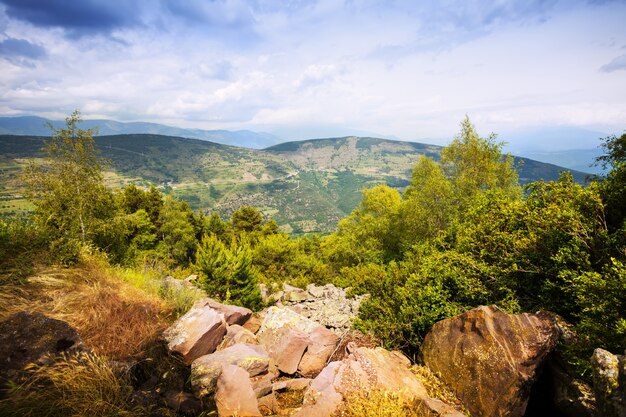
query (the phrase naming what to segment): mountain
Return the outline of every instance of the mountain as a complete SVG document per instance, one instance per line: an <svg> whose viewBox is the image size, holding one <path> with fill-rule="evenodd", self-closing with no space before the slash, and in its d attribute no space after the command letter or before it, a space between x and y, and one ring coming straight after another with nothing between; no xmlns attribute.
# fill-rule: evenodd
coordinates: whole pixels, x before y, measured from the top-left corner
<svg viewBox="0 0 626 417"><path fill-rule="evenodd" d="M362 188L384 183L401 190L408 185L413 167L420 155L426 155L438 160L441 147L431 145L373 138L348 137L289 142L259 150L236 147L200 140L149 134L99 136L95 139L103 157L111 161L112 165L105 177L110 186L119 187L131 182L144 186L155 183L165 191L188 201L192 208L208 211L217 209L224 217L243 204L256 206L269 216L273 217L284 230L297 233L316 232L328 232L360 202ZM0 211L15 212L25 208L17 176L28 159L43 156L40 150L46 138L39 136L0 135ZM525 183L540 179L555 180L564 168L524 158L516 158L521 182ZM584 182L587 174L574 171L575 180Z"/></svg>
<svg viewBox="0 0 626 417"><path fill-rule="evenodd" d="M127 123L102 119L94 119L81 121L81 128L85 129L92 128L97 128L97 135L102 136L124 134L152 134L191 138L205 140L228 145L259 149L281 142L279 138L268 133L256 132L248 130L239 130L235 131L223 130L186 129L154 123L140 122L131 122ZM50 124L55 128L65 127L65 121L55 121L35 116L22 116L18 117L0 117L0 134L19 135L47 136L51 135Z"/></svg>
<svg viewBox="0 0 626 417"><path fill-rule="evenodd" d="M601 166L594 165L595 159L605 153L600 147L590 149L577 149L558 151L532 151L524 152L524 156L539 161L554 164L572 169L599 175L607 173Z"/></svg>

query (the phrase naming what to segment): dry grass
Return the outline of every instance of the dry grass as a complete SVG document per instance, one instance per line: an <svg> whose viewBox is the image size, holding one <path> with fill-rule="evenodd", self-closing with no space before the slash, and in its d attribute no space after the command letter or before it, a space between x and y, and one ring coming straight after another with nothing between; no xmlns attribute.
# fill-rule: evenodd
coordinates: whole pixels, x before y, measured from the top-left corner
<svg viewBox="0 0 626 417"><path fill-rule="evenodd" d="M0 320L21 310L42 313L50 317L66 321L77 329L83 340L96 354L103 355L111 359L124 359L139 355L146 341L151 340L174 319L173 308L156 294L151 294L121 280L112 269L95 259L91 259L71 269L56 267L41 270L27 279L24 284L10 284L0 286Z"/></svg>
<svg viewBox="0 0 626 417"><path fill-rule="evenodd" d="M334 415L334 417L434 417L435 415L430 411L422 407L418 401L406 401L395 394L384 390L373 390L368 392L356 392L348 394L345 398L342 406Z"/></svg>
<svg viewBox="0 0 626 417"><path fill-rule="evenodd" d="M133 390L129 380L113 372L106 360L96 355L80 354L69 356L59 360L52 360L43 365L32 364L28 366L22 383L11 385L4 399L0 400L0 415L11 416L76 417L81 416L120 416L137 417L147 415L148 409L130 406Z"/></svg>

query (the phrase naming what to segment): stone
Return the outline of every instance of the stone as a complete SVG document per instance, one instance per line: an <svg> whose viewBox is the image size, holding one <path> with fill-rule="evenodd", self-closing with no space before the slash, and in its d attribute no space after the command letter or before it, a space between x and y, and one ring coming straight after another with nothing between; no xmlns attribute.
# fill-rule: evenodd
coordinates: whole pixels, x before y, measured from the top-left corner
<svg viewBox="0 0 626 417"><path fill-rule="evenodd" d="M0 381L9 379L18 371L22 369L29 363L39 363L48 355L54 356L64 353L87 351L81 338L76 330L66 322L48 317L40 313L32 313L23 311L12 315L0 323Z"/></svg>
<svg viewBox="0 0 626 417"><path fill-rule="evenodd" d="M456 409L440 400L432 398L425 398L427 399L419 400L418 402L420 409L424 415L431 417L468 417Z"/></svg>
<svg viewBox="0 0 626 417"><path fill-rule="evenodd" d="M236 324L234 325L228 326L226 334L217 350L222 350L231 346L241 343L254 345L258 345L259 343L256 337L253 333L241 326Z"/></svg>
<svg viewBox="0 0 626 417"><path fill-rule="evenodd" d="M199 398L204 397L213 393L223 365L235 365L240 367L246 371L249 376L255 376L263 373L267 371L269 366L269 355L260 347L255 345L237 344L230 347L211 354L205 355L195 360L191 366L191 384L195 395Z"/></svg>
<svg viewBox="0 0 626 417"><path fill-rule="evenodd" d="M328 364L311 383L305 394L303 408L293 417L328 417L335 413L346 395L354 392L367 393L374 389L379 389L394 393L408 401L428 398L426 390L422 383L410 370L410 361L398 352L390 352L380 348L368 348L360 347L342 361L336 361Z"/></svg>
<svg viewBox="0 0 626 417"><path fill-rule="evenodd" d="M284 326L275 331L260 333L258 338L261 345L267 349L269 355L273 360L279 370L287 374L294 374L297 370L303 355L310 341L306 334L289 326Z"/></svg>
<svg viewBox="0 0 626 417"><path fill-rule="evenodd" d="M168 407L173 410L180 413L187 415L196 415L202 411L202 405L200 401L191 394L186 392L174 391L168 391L165 395L165 400Z"/></svg>
<svg viewBox="0 0 626 417"><path fill-rule="evenodd" d="M262 415L274 415L278 413L280 409L280 404L274 393L271 392L258 399L258 404L259 410Z"/></svg>
<svg viewBox="0 0 626 417"><path fill-rule="evenodd" d="M458 316L437 322L427 335L421 348L424 363L446 383L463 403L472 415L491 417L520 417L524 415L532 385L536 380L546 357L555 347L559 334L551 315L542 313L532 314L509 315L494 306L484 306L466 312Z"/></svg>
<svg viewBox="0 0 626 417"><path fill-rule="evenodd" d="M308 293L303 289L288 285L289 284L284 284L283 289L282 302L295 302L304 301L308 299Z"/></svg>
<svg viewBox="0 0 626 417"><path fill-rule="evenodd" d="M328 360L336 348L339 338L336 334L322 326L319 326L311 331L308 335L310 340L306 350L298 367L300 374L306 377L314 377L325 367Z"/></svg>
<svg viewBox="0 0 626 417"><path fill-rule="evenodd" d="M242 326L252 315L252 311L244 307L237 306L224 304L218 302L214 300L209 298L209 299L200 300L198 304L203 304L215 310L219 313L223 314L225 322L229 325L237 324Z"/></svg>
<svg viewBox="0 0 626 417"><path fill-rule="evenodd" d="M227 325L224 319L224 315L218 312L207 304L204 300L200 300L184 315L179 318L174 324L163 333L164 338L170 351L177 353L181 355L186 364L189 364L201 356L214 352L222 341L227 329Z"/></svg>
<svg viewBox="0 0 626 417"><path fill-rule="evenodd" d="M258 313L253 313L253 314L243 325L244 328L254 334L258 332L265 317L265 312L260 312Z"/></svg>
<svg viewBox="0 0 626 417"><path fill-rule="evenodd" d="M250 382L249 375L244 369L235 365L229 365L225 364L222 367L217 383L215 399L219 417L229 417L233 416L242 417L254 417L261 416L259 409L257 398L253 390Z"/></svg>
<svg viewBox="0 0 626 417"><path fill-rule="evenodd" d="M300 391L305 389L309 387L312 380L308 378L296 378L292 379L288 379L275 382L272 386L272 391Z"/></svg>
<svg viewBox="0 0 626 417"><path fill-rule="evenodd" d="M622 417L626 416L626 365L625 361L626 355L615 355L601 348L595 349L591 358L591 362L593 373L593 387L599 413L602 417Z"/></svg>
<svg viewBox="0 0 626 417"><path fill-rule="evenodd" d="M280 376L280 372L273 363L270 363L267 373L253 377L251 377L252 386L257 398L265 396L273 391L273 386L274 380Z"/></svg>

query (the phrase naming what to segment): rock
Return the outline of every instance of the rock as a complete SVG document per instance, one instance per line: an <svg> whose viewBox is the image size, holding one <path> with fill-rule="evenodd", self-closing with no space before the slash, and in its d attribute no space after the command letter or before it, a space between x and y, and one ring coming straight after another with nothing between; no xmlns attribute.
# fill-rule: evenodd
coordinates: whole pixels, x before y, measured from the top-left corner
<svg viewBox="0 0 626 417"><path fill-rule="evenodd" d="M198 282L198 275L196 274L191 274L183 281L186 285L193 286Z"/></svg>
<svg viewBox="0 0 626 417"><path fill-rule="evenodd" d="M509 315L494 306L476 308L458 316L436 323L426 337L421 349L425 364L443 380L455 393L473 415L494 417L498 416L517 417L523 416L528 402L530 390L546 357L553 350L558 338L558 331L550 314L531 314Z"/></svg>
<svg viewBox="0 0 626 417"><path fill-rule="evenodd" d="M244 328L254 334L256 334L259 330L264 319L266 314L265 312L260 312L258 313L253 313L253 314L243 325Z"/></svg>
<svg viewBox="0 0 626 417"><path fill-rule="evenodd" d="M247 371L249 376L255 376L263 373L267 371L269 364L269 357L265 351L259 346L243 344L237 344L220 351L200 357L193 362L191 368L191 384L195 395L200 398L209 395L213 393L223 365L236 365Z"/></svg>
<svg viewBox="0 0 626 417"><path fill-rule="evenodd" d="M259 410L262 415L273 415L278 413L280 409L280 405L276 396L272 391L270 393L258 399L258 404Z"/></svg>
<svg viewBox="0 0 626 417"><path fill-rule="evenodd" d="M284 284L283 289L282 302L293 302L304 301L308 299L308 295L306 291L302 289L288 285L289 284Z"/></svg>
<svg viewBox="0 0 626 417"><path fill-rule="evenodd" d="M603 349L596 348L591 358L591 362L593 371L593 383L595 396L599 413L604 417L622 417L626 416L626 365L625 360L626 356L619 355L615 355Z"/></svg>
<svg viewBox="0 0 626 417"><path fill-rule="evenodd" d="M428 398L426 390L421 382L410 370L410 361L398 352L390 352L380 348L357 348L356 351L342 361L330 362L311 383L305 394L304 407L293 417L327 417L332 415L340 405L347 394L356 392L365 393L375 389L380 389L394 393L407 400Z"/></svg>
<svg viewBox="0 0 626 417"><path fill-rule="evenodd" d="M437 399L431 398L427 398L419 401L419 408L423 415L426 415L430 417L467 417L466 415L460 412L453 407Z"/></svg>
<svg viewBox="0 0 626 417"><path fill-rule="evenodd" d="M284 326L273 332L264 332L259 334L259 343L267 349L268 353L273 360L279 370L287 374L293 374L298 370L298 366L307 347L310 341L306 334L289 326Z"/></svg>
<svg viewBox="0 0 626 417"><path fill-rule="evenodd" d="M339 339L337 335L324 327L320 326L309 333L309 343L300 363L298 370L303 376L310 377L314 377L325 367L328 360L334 351L337 345Z"/></svg>
<svg viewBox="0 0 626 417"><path fill-rule="evenodd" d="M278 381L272 384L272 391L298 391L303 390L309 387L312 380L308 378L293 378L295 379L290 379Z"/></svg>
<svg viewBox="0 0 626 417"><path fill-rule="evenodd" d="M14 374L28 364L41 362L47 355L56 355L66 352L78 352L86 350L81 338L76 330L66 322L50 318L40 313L31 313L23 311L15 314L0 323L0 381L11 378Z"/></svg>
<svg viewBox="0 0 626 417"><path fill-rule="evenodd" d="M163 279L163 287L168 291L178 294L185 292L183 291L191 292L195 294L200 297L206 297L207 295L205 291L195 286L193 282L196 281L189 281L189 277L185 280L177 279L171 276L168 276Z"/></svg>
<svg viewBox="0 0 626 417"><path fill-rule="evenodd" d="M189 364L201 356L214 352L218 346L222 341L227 329L227 325L224 319L224 315L218 312L207 304L206 300L200 300L184 315L177 320L174 324L162 334L167 343L168 349L181 355L186 363Z"/></svg>
<svg viewBox="0 0 626 417"><path fill-rule="evenodd" d="M180 413L188 415L196 415L202 411L202 403L191 394L186 392L174 391L170 391L165 394L165 400L168 407L173 410Z"/></svg>
<svg viewBox="0 0 626 417"><path fill-rule="evenodd" d="M252 386L254 391L258 398L266 395L273 391L273 381L280 376L280 372L272 362L270 365L266 374L259 375L251 378Z"/></svg>
<svg viewBox="0 0 626 417"><path fill-rule="evenodd" d="M223 314L225 322L229 325L237 324L242 325L251 317L252 311L244 307L222 304L212 299L199 300L198 304L203 304L215 310L219 313Z"/></svg>
<svg viewBox="0 0 626 417"><path fill-rule="evenodd" d="M249 344L254 345L258 345L259 343L255 335L243 327L235 324L235 325L228 326L226 334L217 350L221 350L229 347L239 343Z"/></svg>
<svg viewBox="0 0 626 417"><path fill-rule="evenodd" d="M217 387L215 399L219 417L229 417L233 416L242 417L246 417L261 416L256 396L253 390L250 382L248 373L243 369L235 365L223 365L217 383Z"/></svg>

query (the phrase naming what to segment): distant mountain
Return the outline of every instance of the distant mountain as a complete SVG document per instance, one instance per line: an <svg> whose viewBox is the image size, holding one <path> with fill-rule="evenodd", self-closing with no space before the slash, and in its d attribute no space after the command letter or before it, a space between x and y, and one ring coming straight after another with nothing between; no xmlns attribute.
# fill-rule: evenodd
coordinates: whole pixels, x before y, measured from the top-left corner
<svg viewBox="0 0 626 417"><path fill-rule="evenodd" d="M374 138L347 137L290 142L259 150L236 147L200 140L149 134L98 136L96 142L103 156L112 162L112 170L105 175L109 186L119 187L131 182L146 186L152 183L159 186L165 191L188 201L192 208L207 211L217 210L226 217L243 204L253 205L275 219L284 230L297 233L316 232L328 232L359 203L363 188L383 183L402 190L409 184L413 167L420 155L426 155L438 160L441 147L431 145ZM46 137L0 135L0 212L17 211L25 207L17 176L28 159L42 156L40 150ZM555 180L564 168L518 157L520 181L524 183L540 179ZM587 175L582 172L573 172L575 179L583 183Z"/></svg>
<svg viewBox="0 0 626 417"><path fill-rule="evenodd" d="M550 163L572 169L600 175L604 174L605 170L600 166L594 165L595 159L603 154L602 149L598 147L591 149L578 149L558 151L532 151L524 152L524 156L542 162Z"/></svg>
<svg viewBox="0 0 626 417"><path fill-rule="evenodd" d="M225 130L210 130L178 128L155 123L139 122L120 122L102 119L81 121L80 127L84 129L97 128L99 136L123 134L156 134L205 140L228 145L258 149L273 145L282 141L277 137L271 134L242 130L233 131ZM0 134L46 136L51 135L50 125L57 129L65 126L65 121L54 121L35 116L21 116L19 117L0 117Z"/></svg>
<svg viewBox="0 0 626 417"><path fill-rule="evenodd" d="M555 126L551 127L535 127L523 128L507 131L498 132L498 139L508 143L504 149L518 155L530 152L549 152L566 151L574 149L590 149L597 148L601 143L600 139L609 135L604 132L569 126Z"/></svg>

